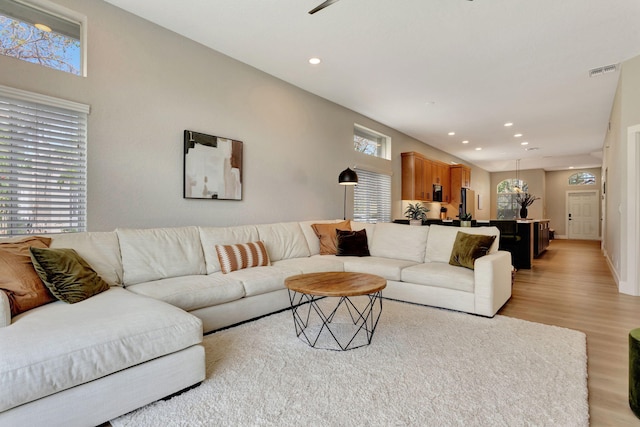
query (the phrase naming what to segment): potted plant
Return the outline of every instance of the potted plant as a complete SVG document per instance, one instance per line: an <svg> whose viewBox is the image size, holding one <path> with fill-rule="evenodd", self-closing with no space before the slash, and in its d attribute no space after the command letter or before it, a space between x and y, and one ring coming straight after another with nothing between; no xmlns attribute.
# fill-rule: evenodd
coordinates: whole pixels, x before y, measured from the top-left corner
<svg viewBox="0 0 640 427"><path fill-rule="evenodd" d="M521 219L526 219L528 214L527 208L536 200L541 199L529 193L518 193L516 196L516 201L521 207L520 211L520 215Z"/></svg>
<svg viewBox="0 0 640 427"><path fill-rule="evenodd" d="M422 221L427 218L427 213L430 210L419 202L415 204L409 203L409 204L404 213L405 217L409 219L410 225L422 225Z"/></svg>
<svg viewBox="0 0 640 427"><path fill-rule="evenodd" d="M459 216L460 222L460 226L463 227L471 227L472 215L471 213L466 213Z"/></svg>

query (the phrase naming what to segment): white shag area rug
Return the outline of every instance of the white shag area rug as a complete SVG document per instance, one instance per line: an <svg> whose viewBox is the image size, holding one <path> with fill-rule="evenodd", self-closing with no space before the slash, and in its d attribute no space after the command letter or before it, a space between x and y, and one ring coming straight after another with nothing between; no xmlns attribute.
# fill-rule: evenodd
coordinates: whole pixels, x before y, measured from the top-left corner
<svg viewBox="0 0 640 427"><path fill-rule="evenodd" d="M529 322L498 315L491 319L434 308L384 300L382 314L371 345L343 352L311 348L295 336L291 311L283 312L206 336L204 342L206 350L207 378L200 386L166 401L159 401L111 421L114 427L137 426L447 426L589 426L587 379L586 336L581 332Z"/></svg>

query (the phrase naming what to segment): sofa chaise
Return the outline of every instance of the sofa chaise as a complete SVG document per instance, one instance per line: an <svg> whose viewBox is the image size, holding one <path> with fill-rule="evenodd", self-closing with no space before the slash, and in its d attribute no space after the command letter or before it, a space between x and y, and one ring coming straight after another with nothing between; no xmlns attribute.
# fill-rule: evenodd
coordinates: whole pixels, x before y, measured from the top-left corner
<svg viewBox="0 0 640 427"><path fill-rule="evenodd" d="M343 256L320 254L320 242L312 224L332 224L340 221L305 221L300 222L222 227L184 227L145 229L118 229L112 232L90 232L53 235L50 248L73 248L111 287L107 290L74 305L56 301L27 311L11 318L7 295L0 291L0 426L45 424L51 426L96 425L204 380L204 352L201 344L202 334L288 308L289 298L284 283L286 277L297 274L326 271L351 271L378 274L388 280L382 297L492 317L511 296L511 254L497 249L499 231L494 227L461 228L435 225L418 227L387 223L371 224L350 222L352 230L365 230L370 256ZM269 257L268 265L223 272L216 247L261 241ZM458 232L497 236L487 254L476 259L472 269L448 264Z"/></svg>

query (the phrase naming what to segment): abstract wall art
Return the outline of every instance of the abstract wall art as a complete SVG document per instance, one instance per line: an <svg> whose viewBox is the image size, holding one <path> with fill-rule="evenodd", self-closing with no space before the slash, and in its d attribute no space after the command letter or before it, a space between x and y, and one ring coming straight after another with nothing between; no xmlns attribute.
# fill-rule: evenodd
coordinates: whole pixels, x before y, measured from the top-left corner
<svg viewBox="0 0 640 427"><path fill-rule="evenodd" d="M243 142L235 140L209 135L188 130L184 130L184 198L195 199L242 200L242 172Z"/></svg>

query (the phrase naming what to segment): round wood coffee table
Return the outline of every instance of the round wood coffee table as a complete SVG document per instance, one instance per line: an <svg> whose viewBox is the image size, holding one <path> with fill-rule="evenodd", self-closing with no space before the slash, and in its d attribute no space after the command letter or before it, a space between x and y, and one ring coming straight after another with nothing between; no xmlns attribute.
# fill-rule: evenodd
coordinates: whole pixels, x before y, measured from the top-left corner
<svg viewBox="0 0 640 427"><path fill-rule="evenodd" d="M297 336L312 347L333 350L349 350L370 344L382 310L381 292L386 286L386 279L372 274L345 272L324 272L297 275L285 278L285 285L288 289L295 327Z"/></svg>

